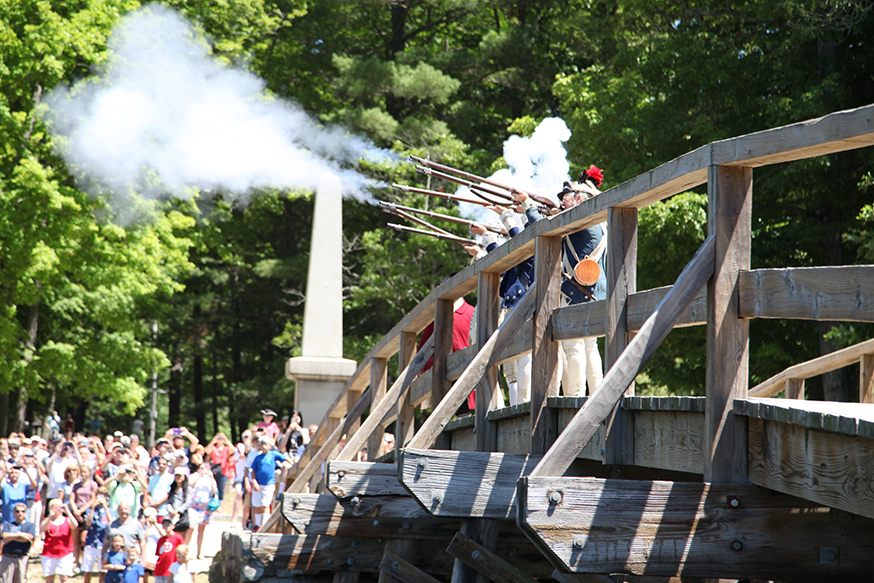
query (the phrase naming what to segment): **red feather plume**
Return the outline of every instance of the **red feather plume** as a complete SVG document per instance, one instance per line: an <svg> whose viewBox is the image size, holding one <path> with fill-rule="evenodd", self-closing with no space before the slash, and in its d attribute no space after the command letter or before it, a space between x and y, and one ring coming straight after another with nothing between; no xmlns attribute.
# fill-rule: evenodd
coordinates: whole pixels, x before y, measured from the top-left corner
<svg viewBox="0 0 874 583"><path fill-rule="evenodd" d="M587 178L592 180L596 183L595 186L598 187L600 186L603 180L603 171L594 165L590 165L590 166L585 172Z"/></svg>

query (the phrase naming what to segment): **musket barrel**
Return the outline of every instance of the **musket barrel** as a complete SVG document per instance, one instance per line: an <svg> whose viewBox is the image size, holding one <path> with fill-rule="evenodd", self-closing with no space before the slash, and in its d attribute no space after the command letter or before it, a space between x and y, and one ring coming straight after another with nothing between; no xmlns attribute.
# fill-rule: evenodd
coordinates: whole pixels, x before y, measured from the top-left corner
<svg viewBox="0 0 874 583"><path fill-rule="evenodd" d="M392 203L385 203L380 201L381 205L390 205L407 212L415 213L434 218L437 218L469 226L476 224L480 224L487 229L498 234L506 235L507 231L503 228L481 223L477 223L471 220L452 216L416 208L399 205Z"/></svg>
<svg viewBox="0 0 874 583"><path fill-rule="evenodd" d="M508 203L515 204L515 200L510 194L491 189L462 178L423 166L417 166L416 170L427 175L430 175L455 183L468 187L473 193L494 205L500 205ZM486 193L493 196L499 197L504 202L494 202L483 196L482 193Z"/></svg>
<svg viewBox="0 0 874 583"><path fill-rule="evenodd" d="M452 194L426 189L397 184L392 184L393 188L406 192L410 192L423 194L460 202L464 202L484 206L491 206L491 203L486 202L479 200L472 199Z"/></svg>
<svg viewBox="0 0 874 583"><path fill-rule="evenodd" d="M421 165L436 169L446 173L450 173L467 179L471 181L476 181L503 189L511 193L525 194L535 201L548 207L557 208L558 205L549 198L533 194L514 187L505 185L489 179L455 168L416 156L410 156L411 159Z"/></svg>
<svg viewBox="0 0 874 583"><path fill-rule="evenodd" d="M474 239L468 239L451 235L446 235L434 232L405 226L392 223L387 223L388 227L398 231L426 235L455 242L464 245L479 245Z"/></svg>
<svg viewBox="0 0 874 583"><path fill-rule="evenodd" d="M433 232L445 235L454 236L453 234L414 216L402 210L395 205L386 205L386 207L391 213L411 221L425 227Z"/></svg>

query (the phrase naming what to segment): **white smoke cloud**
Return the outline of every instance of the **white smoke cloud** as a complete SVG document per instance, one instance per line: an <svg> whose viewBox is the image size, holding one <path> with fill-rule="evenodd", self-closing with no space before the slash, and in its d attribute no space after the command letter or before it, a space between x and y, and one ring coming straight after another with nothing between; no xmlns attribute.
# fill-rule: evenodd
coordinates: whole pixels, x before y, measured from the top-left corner
<svg viewBox="0 0 874 583"><path fill-rule="evenodd" d="M512 136L504 142L503 149L504 159L510 168L499 170L488 178L492 181L546 197L558 202L557 193L561 191L563 182L569 179L570 166L567 160L567 153L563 145L571 136L571 132L561 118L546 118L538 126L530 137ZM496 214L482 206L466 203L460 203L459 208L462 215L477 222L495 225L501 224ZM476 197L465 186L456 192L468 197Z"/></svg>
<svg viewBox="0 0 874 583"><path fill-rule="evenodd" d="M49 113L47 117L55 133L63 137L64 158L86 177L112 189L117 198L132 189L149 194L156 190L183 197L191 188L218 189L244 194L263 187L314 189L322 175L330 172L342 178L345 194L368 200L368 180L351 168L360 158L374 159L389 155L339 127L324 128L298 106L266 95L264 82L249 71L223 65L211 56L208 45L180 15L165 7L150 5L123 18L109 39L110 56L105 67L97 75L68 87L59 87L48 97ZM161 185L150 189L156 175Z"/></svg>

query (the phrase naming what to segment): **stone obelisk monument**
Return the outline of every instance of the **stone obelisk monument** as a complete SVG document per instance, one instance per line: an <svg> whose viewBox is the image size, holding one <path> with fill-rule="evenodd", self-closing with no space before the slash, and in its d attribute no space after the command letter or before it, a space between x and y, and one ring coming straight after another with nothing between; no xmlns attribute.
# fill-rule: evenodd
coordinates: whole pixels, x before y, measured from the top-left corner
<svg viewBox="0 0 874 583"><path fill-rule="evenodd" d="M305 425L321 422L328 409L342 391L346 381L355 371L358 365L355 361L343 358L342 326L343 322L342 293L342 183L336 176L328 175L320 180L315 197L313 224L303 325L302 356L289 359L286 365L286 376L296 382L295 407L301 411Z"/></svg>

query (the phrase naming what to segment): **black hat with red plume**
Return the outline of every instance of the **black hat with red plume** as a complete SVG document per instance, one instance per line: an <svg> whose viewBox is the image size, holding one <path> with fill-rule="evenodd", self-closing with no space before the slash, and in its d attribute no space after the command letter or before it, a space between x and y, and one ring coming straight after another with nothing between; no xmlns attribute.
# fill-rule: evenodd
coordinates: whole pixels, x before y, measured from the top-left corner
<svg viewBox="0 0 874 583"><path fill-rule="evenodd" d="M600 187L603 180L603 171L594 165L590 165L589 168L581 172L578 182L589 182L596 187Z"/></svg>

